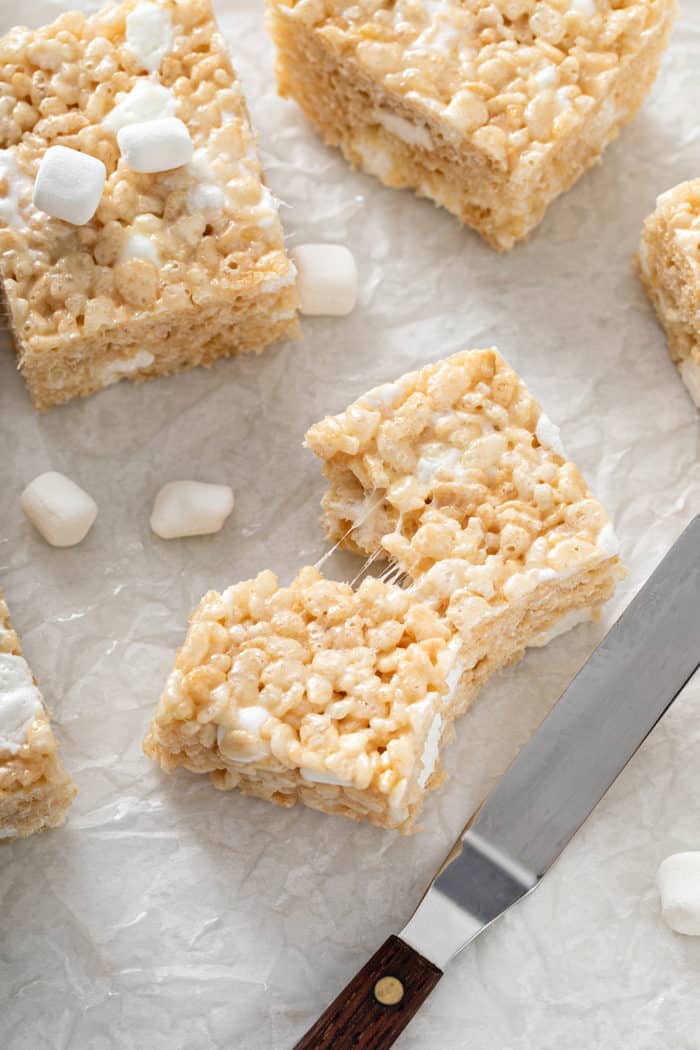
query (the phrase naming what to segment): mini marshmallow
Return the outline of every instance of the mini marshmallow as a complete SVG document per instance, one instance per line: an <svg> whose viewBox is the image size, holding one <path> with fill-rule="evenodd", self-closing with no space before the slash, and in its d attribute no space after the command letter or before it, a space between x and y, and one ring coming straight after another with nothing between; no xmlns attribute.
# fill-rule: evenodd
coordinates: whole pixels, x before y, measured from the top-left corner
<svg viewBox="0 0 700 1050"><path fill-rule="evenodd" d="M167 171L189 163L193 155L193 145L188 129L180 119L173 117L164 117L160 119L126 125L117 132L118 145L126 163L135 171L141 173L153 173Z"/></svg>
<svg viewBox="0 0 700 1050"><path fill-rule="evenodd" d="M233 510L234 502L233 490L228 486L190 481L174 481L164 485L157 494L150 520L151 529L161 538L168 539L210 534L220 531L224 523Z"/></svg>
<svg viewBox="0 0 700 1050"><path fill-rule="evenodd" d="M160 257L156 243L151 237L136 230L131 230L126 233L119 256L120 262L135 258L153 262L156 266L160 266Z"/></svg>
<svg viewBox="0 0 700 1050"><path fill-rule="evenodd" d="M173 48L173 26L170 12L148 0L144 0L135 7L126 18L126 45L147 71L153 72L159 69L164 55Z"/></svg>
<svg viewBox="0 0 700 1050"><path fill-rule="evenodd" d="M177 105L175 97L169 88L146 78L137 78L130 91L117 94L115 105L102 120L102 125L115 132L127 125L173 116Z"/></svg>
<svg viewBox="0 0 700 1050"><path fill-rule="evenodd" d="M98 508L92 497L68 477L57 472L47 472L36 477L25 489L20 498L20 505L25 515L48 543L56 547L67 547L76 545L84 539L96 519Z"/></svg>
<svg viewBox="0 0 700 1050"><path fill-rule="evenodd" d="M100 203L106 178L106 168L102 161L81 151L61 146L52 146L47 149L40 163L33 191L33 205L50 215L75 225L83 225L91 219Z"/></svg>
<svg viewBox="0 0 700 1050"><path fill-rule="evenodd" d="M689 935L700 935L700 851L677 853L668 857L660 865L657 876L657 884L661 900L662 916L671 929L679 933Z"/></svg>
<svg viewBox="0 0 700 1050"><path fill-rule="evenodd" d="M345 245L325 244L305 244L295 248L289 253L298 270L298 284L301 314L313 316L343 316L349 314L355 306L358 293L358 273L353 255Z"/></svg>

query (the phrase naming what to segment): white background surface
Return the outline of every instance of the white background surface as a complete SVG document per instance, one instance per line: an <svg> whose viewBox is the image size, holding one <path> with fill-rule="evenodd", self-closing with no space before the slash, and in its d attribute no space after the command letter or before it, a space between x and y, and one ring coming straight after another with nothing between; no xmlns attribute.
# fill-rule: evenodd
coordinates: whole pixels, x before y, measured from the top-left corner
<svg viewBox="0 0 700 1050"><path fill-rule="evenodd" d="M560 424L568 448L615 519L630 574L607 614L610 623L700 506L699 422L630 265L643 220L659 191L700 172L700 3L687 0L653 96L600 166L553 207L531 242L499 257L444 212L347 169L339 156L319 145L293 104L276 99L260 0L218 4L222 26L245 84L271 186L282 197L289 242L345 240L357 255L362 277L361 305L349 320L308 320L302 341L172 379L119 387L39 416L33 412L7 343L0 350L0 576L32 666L56 714L65 759L81 789L66 828L0 849L0 1045L10 1050L287 1050L381 941L407 919L424 885L468 815L547 711L605 629L581 627L492 681L461 726L447 758L450 781L425 807L423 832L407 839L299 808L289 811L212 789L206 778L166 777L141 754L140 742L192 607L202 593L272 567L286 580L325 549L317 519L322 483L319 467L300 442L308 425L375 384L464 347L497 344ZM400 1041L401 1050L698 1050L700 940L673 936L661 922L654 884L656 865L671 851L700 848L700 682L696 677L535 894L518 906L455 964ZM17 496L30 479L47 468L64 471L87 488L101 506L97 524L80 548L62 551L47 548L20 514ZM149 533L148 516L158 486L182 476L233 484L238 505L221 536L165 543ZM47 1L20 6L22 19L40 25L64 5ZM2 29L20 15L20 7L2 0Z"/></svg>

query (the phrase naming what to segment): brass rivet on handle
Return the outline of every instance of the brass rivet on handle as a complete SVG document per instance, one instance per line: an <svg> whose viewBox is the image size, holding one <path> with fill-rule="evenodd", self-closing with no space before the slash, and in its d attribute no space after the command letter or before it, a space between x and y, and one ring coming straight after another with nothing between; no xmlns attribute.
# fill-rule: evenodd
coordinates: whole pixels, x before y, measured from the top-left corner
<svg viewBox="0 0 700 1050"><path fill-rule="evenodd" d="M404 987L402 983L398 978L391 976L384 976L375 983L374 990L374 995L376 999L381 1005L390 1006L398 1004L402 999L404 995Z"/></svg>

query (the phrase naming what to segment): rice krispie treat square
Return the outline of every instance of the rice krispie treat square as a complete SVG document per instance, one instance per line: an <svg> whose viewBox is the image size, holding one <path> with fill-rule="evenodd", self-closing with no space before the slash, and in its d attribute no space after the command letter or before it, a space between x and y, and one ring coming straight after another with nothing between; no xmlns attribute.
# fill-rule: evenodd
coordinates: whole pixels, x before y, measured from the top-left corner
<svg viewBox="0 0 700 1050"><path fill-rule="evenodd" d="M464 351L367 393L342 413L313 425L306 435L307 446L322 459L329 486L323 500L326 530L330 539L369 558L381 551L410 583L410 592L434 609L460 636L464 668L455 703L463 711L490 673L521 656L527 645L540 644L581 620L595 617L623 574L615 534L603 507L591 494L577 467L567 459L557 428L495 349Z"/></svg>
<svg viewBox="0 0 700 1050"><path fill-rule="evenodd" d="M450 626L429 607L398 587L367 578L355 592L349 585L326 580L313 568L304 568L289 587L280 587L274 574L268 571L219 593L208 592L192 616L189 631L160 701L143 749L167 770L182 766L196 773L210 773L214 783L289 807L299 800L310 807L406 831L411 828L426 792L442 780L438 757L440 742L448 735L455 712L452 697L459 675L459 642Z"/></svg>
<svg viewBox="0 0 700 1050"><path fill-rule="evenodd" d="M549 203L581 177L636 112L653 83L670 30L676 0L374 0L268 0L270 29L277 45L277 72L280 94L294 98L328 143L340 147L349 162L394 187L410 187L443 206L480 233L495 249L508 250L540 222Z"/></svg>
<svg viewBox="0 0 700 1050"><path fill-rule="evenodd" d="M0 841L29 835L37 831L62 825L76 792L75 786L61 763L46 707L22 652L18 638L13 628L3 594L0 589Z"/></svg>
<svg viewBox="0 0 700 1050"><path fill-rule="evenodd" d="M126 376L137 379L170 373L244 351L259 352L270 343L295 333L297 298L294 269L285 255L277 202L266 187L243 94L207 0L125 0L90 17L71 11L42 29L15 28L0 40L0 275L21 369L36 407L42 408L94 392ZM106 184L95 216L82 227L49 217L31 203L38 168L48 148L59 145L91 155L106 165ZM131 125L174 115L186 124L194 149L191 162L168 171L146 174L132 170L120 154L116 132Z"/></svg>
<svg viewBox="0 0 700 1050"><path fill-rule="evenodd" d="M654 211L645 222L637 263L642 282L666 331L669 351L695 404L700 408L700 179L680 184L658 197Z"/></svg>

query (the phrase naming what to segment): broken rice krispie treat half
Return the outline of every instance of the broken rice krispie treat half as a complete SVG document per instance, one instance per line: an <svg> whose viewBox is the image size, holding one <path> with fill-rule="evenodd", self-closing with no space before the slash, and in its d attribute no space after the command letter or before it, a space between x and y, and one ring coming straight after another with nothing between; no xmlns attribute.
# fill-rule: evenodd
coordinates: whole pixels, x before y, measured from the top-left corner
<svg viewBox="0 0 700 1050"><path fill-rule="evenodd" d="M595 618L623 574L614 530L601 504L593 498L576 466L567 459L558 430L495 349L464 351L369 392L340 414L313 425L306 435L307 446L322 459L329 487L323 501L328 538L369 558L381 550L410 584L408 592L437 612L460 639L461 679L451 701L458 714L469 705L488 675L521 656L528 645L539 645L584 619Z"/></svg>
<svg viewBox="0 0 700 1050"><path fill-rule="evenodd" d="M3 596L0 589L0 841L29 835L37 831L62 825L76 792L74 784L62 765L57 752L57 744L43 700L24 657Z"/></svg>
<svg viewBox="0 0 700 1050"><path fill-rule="evenodd" d="M639 108L653 82L671 27L676 0L295 0L268 0L269 25L277 47L277 74L280 93L295 99L329 144L340 146L348 161L393 187L410 187L443 206L480 233L495 249L508 250L539 223L552 199L570 187L592 165Z"/></svg>
<svg viewBox="0 0 700 1050"><path fill-rule="evenodd" d="M355 592L349 585L326 580L313 568L304 568L289 587L280 587L272 571L261 572L255 579L206 595L191 618L189 631L160 701L143 749L167 770L182 766L196 773L210 773L214 784L291 807L297 800L317 809L408 831L427 791L442 780L438 759L440 742L449 733L454 713L450 695L455 686L458 649L453 628L430 607L399 587L367 578Z"/></svg>
<svg viewBox="0 0 700 1050"><path fill-rule="evenodd" d="M265 185L243 94L207 0L126 0L89 17L70 11L42 29L15 28L0 40L0 275L22 373L38 409L89 394L126 376L137 379L169 373L244 351L256 351L296 331L295 271L285 253L277 203ZM32 203L38 171L51 146L67 147L67 152L50 153L37 201L60 200L59 168L85 162L85 153L104 165L104 189L93 217L80 226L48 215ZM148 122L159 134L192 159L178 167L153 171Z"/></svg>
<svg viewBox="0 0 700 1050"><path fill-rule="evenodd" d="M637 263L642 282L666 331L669 351L695 404L700 408L700 179L683 183L658 197L655 210L645 222Z"/></svg>

